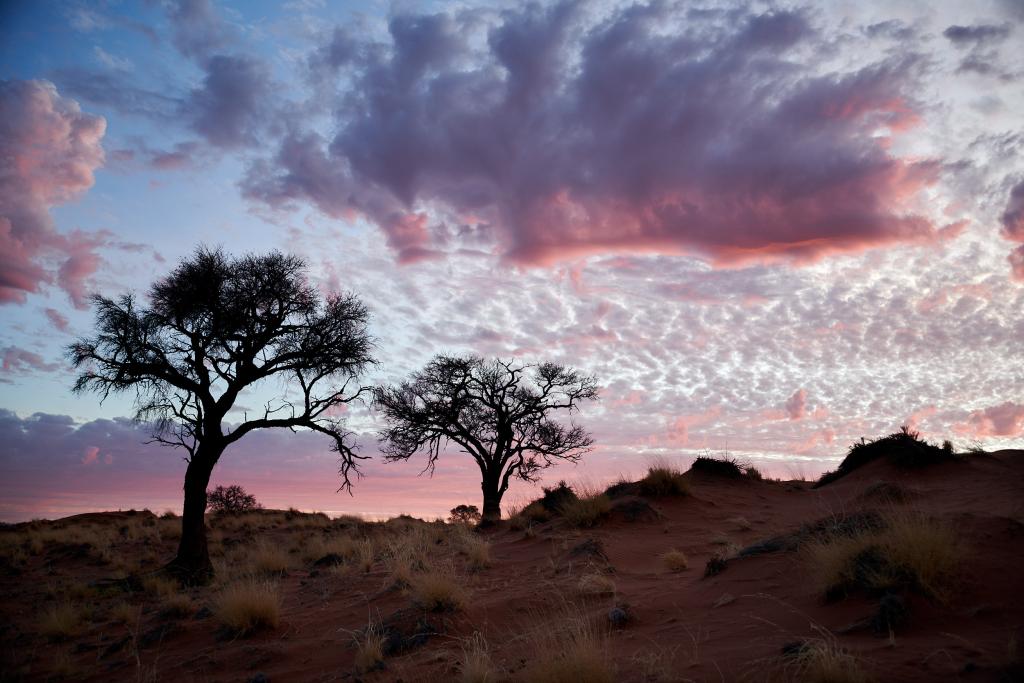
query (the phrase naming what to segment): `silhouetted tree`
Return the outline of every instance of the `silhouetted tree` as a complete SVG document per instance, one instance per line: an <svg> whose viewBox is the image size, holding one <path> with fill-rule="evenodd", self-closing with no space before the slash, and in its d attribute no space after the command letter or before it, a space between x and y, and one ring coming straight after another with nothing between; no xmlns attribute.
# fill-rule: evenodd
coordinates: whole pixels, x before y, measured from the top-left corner
<svg viewBox="0 0 1024 683"><path fill-rule="evenodd" d="M321 297L305 278L305 264L300 258L276 252L233 258L218 250L200 248L150 288L150 307L140 307L131 293L116 299L95 295L97 337L80 339L68 349L73 363L81 372L74 386L75 392L96 391L104 398L115 392L135 391L137 419L154 423L154 441L187 450L181 538L177 554L167 569L186 582L206 581L214 572L208 554L204 516L210 474L226 448L254 430L275 427L311 430L328 436L340 458L341 489L352 487L350 477L362 456L355 453L337 413L371 388L352 385L372 361L372 341L367 331L368 311L354 294ZM275 389L280 395L266 403L255 419L246 414L239 425L225 422L242 391L258 387ZM290 379L285 390L279 380Z"/></svg>
<svg viewBox="0 0 1024 683"><path fill-rule="evenodd" d="M207 492L208 507L211 511L234 514L262 509L262 505L258 503L254 495L249 494L239 485L232 485L228 486L219 486Z"/></svg>
<svg viewBox="0 0 1024 683"><path fill-rule="evenodd" d="M540 471L558 460L577 461L592 446L592 437L579 426L552 421L550 414L564 409L571 414L585 401L597 399L596 380L559 364L524 365L498 360L486 361L478 357L454 357L439 355L407 381L395 387L377 388L373 400L390 426L381 433L385 457L389 461L404 460L423 450L428 456L426 471L433 472L435 463L448 442L453 442L476 461L482 473L483 510L482 523L491 523L500 519L500 501L513 477L536 482Z"/></svg>
<svg viewBox="0 0 1024 683"><path fill-rule="evenodd" d="M450 510L449 523L454 524L475 524L479 522L481 518L480 510L474 505L460 504Z"/></svg>

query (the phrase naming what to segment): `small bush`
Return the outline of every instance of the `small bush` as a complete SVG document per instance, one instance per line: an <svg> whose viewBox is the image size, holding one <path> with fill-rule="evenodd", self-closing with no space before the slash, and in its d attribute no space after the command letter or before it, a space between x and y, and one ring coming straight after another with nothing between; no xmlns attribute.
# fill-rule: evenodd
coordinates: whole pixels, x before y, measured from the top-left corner
<svg viewBox="0 0 1024 683"><path fill-rule="evenodd" d="M650 467L645 477L639 483L639 489L642 496L653 497L684 496L690 493L689 487L683 477L682 473L672 467L664 465Z"/></svg>
<svg viewBox="0 0 1024 683"><path fill-rule="evenodd" d="M195 611L195 607L191 599L188 595L181 593L166 597L161 603L160 608L160 615L175 618L181 618L189 616Z"/></svg>
<svg viewBox="0 0 1024 683"><path fill-rule="evenodd" d="M252 579L230 585L221 592L216 601L215 614L222 623L237 634L244 634L264 628L277 628L280 616L281 600L278 586L270 581Z"/></svg>
<svg viewBox="0 0 1024 683"><path fill-rule="evenodd" d="M898 432L872 440L862 439L849 448L847 455L836 470L824 473L813 486L817 488L833 482L873 461L884 458L899 468L918 468L941 462L952 460L956 457L951 443L947 441L944 447L935 446L920 438L920 434L905 425Z"/></svg>
<svg viewBox="0 0 1024 683"><path fill-rule="evenodd" d="M478 508L474 505L460 504L450 510L450 515L448 519L449 523L453 524L474 525L479 523L481 519L481 514Z"/></svg>
<svg viewBox="0 0 1024 683"><path fill-rule="evenodd" d="M697 457L691 467L691 471L698 472L704 474L728 478L742 478L744 475L744 471L749 465L728 456L714 457L707 455L702 455Z"/></svg>
<svg viewBox="0 0 1024 683"><path fill-rule="evenodd" d="M263 509L254 496L249 494L239 485L231 485L226 487L219 486L207 492L207 501L208 509L215 512L234 514Z"/></svg>
<svg viewBox="0 0 1024 683"><path fill-rule="evenodd" d="M565 506L577 500L577 493L562 480L556 487L543 487L543 496L535 502L539 504L544 511L553 514L560 514ZM524 514L533 504L533 503L524 510Z"/></svg>
<svg viewBox="0 0 1024 683"><path fill-rule="evenodd" d="M688 560L686 556L683 552L676 549L671 549L661 556L662 561L666 568L673 572L679 572L688 568Z"/></svg>
<svg viewBox="0 0 1024 683"><path fill-rule="evenodd" d="M282 546L269 543L262 542L257 544L248 551L246 561L251 572L259 574L285 574L291 566L293 560Z"/></svg>

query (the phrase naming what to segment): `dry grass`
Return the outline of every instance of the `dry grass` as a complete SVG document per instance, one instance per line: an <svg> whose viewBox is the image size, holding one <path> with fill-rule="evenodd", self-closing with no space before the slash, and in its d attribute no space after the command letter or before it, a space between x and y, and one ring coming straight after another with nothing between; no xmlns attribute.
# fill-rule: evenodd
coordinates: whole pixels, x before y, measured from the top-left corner
<svg viewBox="0 0 1024 683"><path fill-rule="evenodd" d="M175 618L183 618L191 615L195 610L195 606L191 598L182 592L174 595L166 597L161 603L160 608L160 615Z"/></svg>
<svg viewBox="0 0 1024 683"><path fill-rule="evenodd" d="M660 556L664 565L669 571L678 572L688 569L688 559L684 553L676 549L671 549Z"/></svg>
<svg viewBox="0 0 1024 683"><path fill-rule="evenodd" d="M469 568L474 571L485 569L491 566L492 560L490 551L491 547L489 543L464 526L455 526L453 530L453 538L461 553L466 557Z"/></svg>
<svg viewBox="0 0 1024 683"><path fill-rule="evenodd" d="M797 680L803 683L869 683L874 680L864 669L859 659L844 650L830 640L808 642L786 658L785 671L786 680Z"/></svg>
<svg viewBox="0 0 1024 683"><path fill-rule="evenodd" d="M214 612L218 619L231 630L239 634L244 634L264 628L274 628L279 624L281 605L281 600L279 590L276 584L269 581L252 579L232 584L225 588L217 598Z"/></svg>
<svg viewBox="0 0 1024 683"><path fill-rule="evenodd" d="M353 634L356 650L354 661L357 671L364 673L372 671L383 667L384 661L383 649L385 638L378 627L372 624L360 636Z"/></svg>
<svg viewBox="0 0 1024 683"><path fill-rule="evenodd" d="M148 594L161 599L168 598L180 592L180 585L177 581L165 576L153 576L145 579L142 583L143 590Z"/></svg>
<svg viewBox="0 0 1024 683"><path fill-rule="evenodd" d="M129 624L137 621L140 615L140 609L127 602L122 601L114 605L110 611L110 618L118 623Z"/></svg>
<svg viewBox="0 0 1024 683"><path fill-rule="evenodd" d="M526 683L575 683L583 681L590 683L614 683L615 672L608 658L606 638L582 614L566 618L565 623L553 625L535 632L531 640L534 648L533 656L528 658L528 664L517 679Z"/></svg>
<svg viewBox="0 0 1024 683"><path fill-rule="evenodd" d="M483 635L479 632L475 632L472 637L462 646L462 656L459 669L459 682L464 683L493 683L498 680L499 675L490 656L488 645Z"/></svg>
<svg viewBox="0 0 1024 683"><path fill-rule="evenodd" d="M885 526L879 529L867 529L849 536L837 536L812 543L806 549L815 582L826 595L837 596L857 588L880 591L908 584L928 596L941 601L947 600L956 579L964 551L954 531L949 526L920 514L902 513L888 515Z"/></svg>
<svg viewBox="0 0 1024 683"><path fill-rule="evenodd" d="M616 585L614 580L609 576L605 574L595 572L582 575L577 585L577 590L584 595L611 595L616 593Z"/></svg>
<svg viewBox="0 0 1024 683"><path fill-rule="evenodd" d="M690 489L680 470L668 464L660 463L650 467L646 475L639 483L640 494L650 497L683 496L690 494Z"/></svg>
<svg viewBox="0 0 1024 683"><path fill-rule="evenodd" d="M561 505L560 514L572 525L579 528L586 528L595 526L611 512L611 502L607 494L584 490L579 497L573 500L567 500Z"/></svg>
<svg viewBox="0 0 1024 683"><path fill-rule="evenodd" d="M422 609L436 612L461 610L464 606L466 601L466 595L462 584L450 571L434 570L421 574L412 576L409 582L410 590L414 603Z"/></svg>
<svg viewBox="0 0 1024 683"><path fill-rule="evenodd" d="M281 545L261 542L257 544L248 551L243 562L252 574L283 575L292 567L292 559L289 554Z"/></svg>
<svg viewBox="0 0 1024 683"><path fill-rule="evenodd" d="M64 640L77 635L82 626L84 616L80 607L69 602L62 602L47 608L40 617L38 625L40 634L52 640Z"/></svg>
<svg viewBox="0 0 1024 683"><path fill-rule="evenodd" d="M728 519L728 521L735 526L738 530L743 531L750 531L753 527L752 525L745 517L739 516Z"/></svg>

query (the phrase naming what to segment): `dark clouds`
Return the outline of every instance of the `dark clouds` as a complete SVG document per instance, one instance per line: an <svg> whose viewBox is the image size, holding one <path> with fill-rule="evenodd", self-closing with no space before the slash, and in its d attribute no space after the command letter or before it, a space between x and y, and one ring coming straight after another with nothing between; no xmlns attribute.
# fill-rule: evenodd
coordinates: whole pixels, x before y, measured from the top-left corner
<svg viewBox="0 0 1024 683"><path fill-rule="evenodd" d="M969 46L992 42L1001 42L1009 36L1011 29L1009 24L994 25L980 24L971 26L957 25L952 25L943 31L943 35L958 46Z"/></svg>
<svg viewBox="0 0 1024 683"><path fill-rule="evenodd" d="M1009 259L1014 277L1018 280L1024 281L1024 181L1021 181L1012 188L1001 220L1003 237L1023 244L1010 253Z"/></svg>
<svg viewBox="0 0 1024 683"><path fill-rule="evenodd" d="M940 230L914 208L920 193L937 179L938 163L894 157L878 128L902 132L919 121L911 93L920 65L911 55L846 72L818 74L798 65L812 62L822 43L808 17L798 12L746 13L741 11L693 13L663 3L630 7L595 23L581 4L570 2L503 13L482 31L479 12L397 16L389 24L389 43L380 44L337 30L309 62L316 68L344 69L333 139L293 130L272 158L253 164L243 184L246 194L278 207L305 199L332 216L364 215L381 227L401 259L410 260L443 244L444 227L471 225L496 231L503 254L515 262L542 263L597 251L695 252L719 262L780 258L810 259L834 251L857 250L886 243L933 241Z"/></svg>
<svg viewBox="0 0 1024 683"><path fill-rule="evenodd" d="M83 113L76 102L59 95L54 85L46 81L12 81L0 81L0 158L4 159L0 172L0 303L24 302L28 292L39 292L42 285L56 282L68 293L76 307L84 307L86 282L99 265L99 259L94 250L104 242L104 236L74 231L66 234L57 232L49 212L51 207L69 201L93 186L95 170L103 164L104 154L101 143L107 125L104 118Z"/></svg>
<svg viewBox="0 0 1024 683"><path fill-rule="evenodd" d="M253 144L256 140L256 132L266 118L265 114L270 85L269 71L262 62L242 56L215 55L204 63L205 74L201 87L192 90L183 110L191 119L193 129L210 143L219 147L230 148Z"/></svg>

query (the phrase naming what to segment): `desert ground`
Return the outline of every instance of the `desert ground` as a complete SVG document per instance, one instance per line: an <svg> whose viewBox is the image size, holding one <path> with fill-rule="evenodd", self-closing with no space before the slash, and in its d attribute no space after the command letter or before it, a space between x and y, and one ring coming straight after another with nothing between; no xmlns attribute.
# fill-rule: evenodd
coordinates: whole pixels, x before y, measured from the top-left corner
<svg viewBox="0 0 1024 683"><path fill-rule="evenodd" d="M687 473L657 465L640 482L619 482L603 492L549 485L544 496L491 529L401 517L382 522L270 510L208 517L217 578L208 586L182 588L156 571L174 553L180 519L147 511L109 512L5 526L0 531L2 681L673 681L1024 681L1019 649L1024 621L1024 451L959 454L911 467L894 456L874 457L822 486L806 481L775 481L730 460L700 458Z"/></svg>

